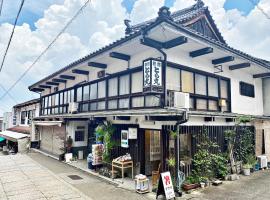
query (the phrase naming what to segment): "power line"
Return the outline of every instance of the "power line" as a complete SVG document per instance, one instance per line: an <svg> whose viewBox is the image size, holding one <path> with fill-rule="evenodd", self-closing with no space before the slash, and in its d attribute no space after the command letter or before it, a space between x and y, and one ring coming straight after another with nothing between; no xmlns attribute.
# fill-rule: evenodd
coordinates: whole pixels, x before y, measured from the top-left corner
<svg viewBox="0 0 270 200"><path fill-rule="evenodd" d="M1 101L22 79L34 66L40 59L51 47L56 41L64 32L68 27L77 17L84 9L91 0L87 0L85 3L76 13L67 23L63 28L56 36L47 47L47 48L43 50L43 51L34 61L25 71L17 80L0 98Z"/></svg>
<svg viewBox="0 0 270 200"><path fill-rule="evenodd" d="M4 88L2 84L0 84L0 87L5 91L3 92L7 92L8 95L17 105L18 103L12 95Z"/></svg>
<svg viewBox="0 0 270 200"><path fill-rule="evenodd" d="M3 1L5 0L0 0L0 16L1 16L3 5Z"/></svg>
<svg viewBox="0 0 270 200"><path fill-rule="evenodd" d="M7 53L10 46L13 35L16 27L19 16L21 12L22 8L24 4L24 1L26 0L22 0L21 3L20 7L15 20L13 27L8 43L7 47L4 54L2 62L0 68L0 73L2 69L4 64ZM3 0L2 1L3 3Z"/></svg>
<svg viewBox="0 0 270 200"><path fill-rule="evenodd" d="M257 10L260 10L265 17L270 20L270 15L266 12L265 11L262 7L255 3L254 0L247 0L256 7L259 9Z"/></svg>

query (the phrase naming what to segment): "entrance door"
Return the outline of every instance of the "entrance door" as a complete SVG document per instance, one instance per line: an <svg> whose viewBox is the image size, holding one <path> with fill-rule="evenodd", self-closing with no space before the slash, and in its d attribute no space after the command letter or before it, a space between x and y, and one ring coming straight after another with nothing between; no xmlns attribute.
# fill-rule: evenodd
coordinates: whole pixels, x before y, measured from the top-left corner
<svg viewBox="0 0 270 200"><path fill-rule="evenodd" d="M147 175L151 175L152 173L152 171L157 171L158 169L158 167L161 161L161 141L160 136L161 138L161 132L156 130L145 130L145 174Z"/></svg>

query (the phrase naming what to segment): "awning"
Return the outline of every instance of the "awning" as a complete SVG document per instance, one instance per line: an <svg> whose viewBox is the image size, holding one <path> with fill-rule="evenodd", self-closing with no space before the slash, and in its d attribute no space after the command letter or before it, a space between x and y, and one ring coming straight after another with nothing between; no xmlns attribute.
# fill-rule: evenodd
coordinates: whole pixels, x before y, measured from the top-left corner
<svg viewBox="0 0 270 200"><path fill-rule="evenodd" d="M34 125L41 126L57 126L61 127L63 122L64 121L33 121Z"/></svg>
<svg viewBox="0 0 270 200"><path fill-rule="evenodd" d="M11 141L16 142L21 139L25 138L30 137L30 135L19 133L11 131L2 131L4 132L0 132L0 137L4 138Z"/></svg>
<svg viewBox="0 0 270 200"><path fill-rule="evenodd" d="M3 142L5 139L6 138L0 137L0 142Z"/></svg>

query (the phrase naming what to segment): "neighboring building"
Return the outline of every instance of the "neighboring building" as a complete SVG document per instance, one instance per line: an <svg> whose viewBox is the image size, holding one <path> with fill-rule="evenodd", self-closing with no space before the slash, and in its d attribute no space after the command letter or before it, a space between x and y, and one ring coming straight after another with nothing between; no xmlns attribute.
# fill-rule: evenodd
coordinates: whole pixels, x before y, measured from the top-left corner
<svg viewBox="0 0 270 200"><path fill-rule="evenodd" d="M121 138L121 133L128 129L130 135L129 139L125 140L123 147L116 147L113 151L114 158L130 152L138 172L148 174L157 169L160 162L164 170L166 159L173 155L175 151L174 140L170 137L169 130L180 130L180 159L188 166L195 151L196 142L192 134L197 134L205 131L220 144L224 150L224 130L232 128L236 117L240 115L252 115L256 120L256 124L247 124L252 128L256 128L256 153L261 154L263 142L262 138L270 140L270 110L269 106L270 90L270 62L246 54L229 46L223 39L208 10L200 0L194 6L172 13L165 7L161 7L157 18L134 26L125 21L127 28L125 37L73 63L30 86L29 90L41 93L41 111L40 116L35 118L33 123L35 127L34 140L40 142L40 149L58 155L63 152L65 139L70 135L73 139L73 153L83 149L85 157L91 150L91 146L95 141L95 129L99 123L105 120L111 121L116 129L114 137L120 144ZM266 154L270 155L268 145Z"/></svg>
<svg viewBox="0 0 270 200"><path fill-rule="evenodd" d="M0 117L0 131L2 131L3 121L3 117Z"/></svg>
<svg viewBox="0 0 270 200"><path fill-rule="evenodd" d="M15 105L13 108L13 112L8 114L9 123L4 130L0 134L1 137L6 139L9 149L15 152L23 152L27 150L29 143L30 133L31 135L32 129L32 119L39 116L40 103L40 99L34 99L29 101Z"/></svg>
<svg viewBox="0 0 270 200"><path fill-rule="evenodd" d="M12 112L4 112L3 115L2 130L3 131L7 130L7 129L12 127L13 125L13 123Z"/></svg>

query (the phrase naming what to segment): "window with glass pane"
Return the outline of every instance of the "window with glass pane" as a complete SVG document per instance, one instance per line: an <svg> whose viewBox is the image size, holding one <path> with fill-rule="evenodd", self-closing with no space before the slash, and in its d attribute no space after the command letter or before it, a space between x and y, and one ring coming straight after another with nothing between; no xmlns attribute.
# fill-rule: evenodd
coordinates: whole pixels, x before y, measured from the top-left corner
<svg viewBox="0 0 270 200"><path fill-rule="evenodd" d="M102 102L98 102L98 110L105 110L105 101L100 101Z"/></svg>
<svg viewBox="0 0 270 200"><path fill-rule="evenodd" d="M208 78L208 96L218 97L218 80L217 78L209 77Z"/></svg>
<svg viewBox="0 0 270 200"><path fill-rule="evenodd" d="M106 82L104 81L100 81L102 82L98 82L98 98L105 98L106 94Z"/></svg>
<svg viewBox="0 0 270 200"><path fill-rule="evenodd" d="M51 96L49 96L48 99L48 106L51 107L52 106L51 102L52 104L51 100Z"/></svg>
<svg viewBox="0 0 270 200"><path fill-rule="evenodd" d="M115 78L109 79L108 84L108 88L109 86L108 91L108 95L109 97L113 96L117 96L118 94L118 79L116 76Z"/></svg>
<svg viewBox="0 0 270 200"><path fill-rule="evenodd" d="M111 100L109 101L108 102L108 109L117 109L117 100Z"/></svg>
<svg viewBox="0 0 270 200"><path fill-rule="evenodd" d="M85 101L89 100L90 94L90 86L88 85L86 86L84 86L83 91L83 101Z"/></svg>
<svg viewBox="0 0 270 200"><path fill-rule="evenodd" d="M120 87L119 95L129 94L129 90L130 86L129 81L129 75L124 75L126 76L121 76L120 79L120 83L119 87Z"/></svg>
<svg viewBox="0 0 270 200"><path fill-rule="evenodd" d="M190 109L194 109L195 108L194 105L195 105L194 102L194 98L190 98Z"/></svg>
<svg viewBox="0 0 270 200"><path fill-rule="evenodd" d="M59 100L60 103L58 104L62 105L63 103L63 94L62 91L59 95L60 101Z"/></svg>
<svg viewBox="0 0 270 200"><path fill-rule="evenodd" d="M63 94L63 99L64 97L63 103L66 104L67 104L68 94L68 92L66 90Z"/></svg>
<svg viewBox="0 0 270 200"><path fill-rule="evenodd" d="M191 72L185 71L181 71L181 78L182 92L193 93L194 93L194 80L193 73Z"/></svg>
<svg viewBox="0 0 270 200"><path fill-rule="evenodd" d="M144 107L144 97L133 97L132 100L132 107Z"/></svg>
<svg viewBox="0 0 270 200"><path fill-rule="evenodd" d="M206 82L206 76L201 75L199 74L195 74L195 93L201 95L207 95Z"/></svg>
<svg viewBox="0 0 270 200"><path fill-rule="evenodd" d="M45 96L44 101L45 108L48 107L48 97L46 97Z"/></svg>
<svg viewBox="0 0 270 200"><path fill-rule="evenodd" d="M80 88L77 88L77 102L83 101L82 100L82 87L78 87Z"/></svg>
<svg viewBox="0 0 270 200"><path fill-rule="evenodd" d="M218 102L214 100L209 100L208 102L209 106L209 110L216 111L218 110Z"/></svg>
<svg viewBox="0 0 270 200"><path fill-rule="evenodd" d="M123 99L119 99L119 108L129 108L129 99L127 98Z"/></svg>
<svg viewBox="0 0 270 200"><path fill-rule="evenodd" d="M90 109L91 111L96 110L97 110L97 103L95 102L96 103L91 103L90 105Z"/></svg>
<svg viewBox="0 0 270 200"><path fill-rule="evenodd" d="M145 101L145 106L148 107L160 106L160 96L146 96Z"/></svg>
<svg viewBox="0 0 270 200"><path fill-rule="evenodd" d="M228 97L228 81L222 80L221 79L220 84L221 98L227 99Z"/></svg>
<svg viewBox="0 0 270 200"><path fill-rule="evenodd" d="M91 84L90 89L90 100L98 98L97 97L97 83L93 84Z"/></svg>
<svg viewBox="0 0 270 200"><path fill-rule="evenodd" d="M133 73L132 76L132 93L138 93L143 91L143 73L141 72L135 72L137 73Z"/></svg>
<svg viewBox="0 0 270 200"><path fill-rule="evenodd" d="M86 112L87 111L89 110L89 105L90 104L86 103L82 105L82 111Z"/></svg>
<svg viewBox="0 0 270 200"><path fill-rule="evenodd" d="M196 108L199 110L207 110L207 100L203 99L197 99L196 102Z"/></svg>
<svg viewBox="0 0 270 200"><path fill-rule="evenodd" d="M171 67L167 67L166 76L166 85L168 90L179 91L180 91L180 69L173 68Z"/></svg>
<svg viewBox="0 0 270 200"><path fill-rule="evenodd" d="M59 105L59 94L55 94L55 106Z"/></svg>
<svg viewBox="0 0 270 200"><path fill-rule="evenodd" d="M55 95L53 95L51 96L52 100L51 99L52 102L52 106L56 105L55 104Z"/></svg>
<svg viewBox="0 0 270 200"><path fill-rule="evenodd" d="M69 98L69 102L74 102L74 89L70 90Z"/></svg>

